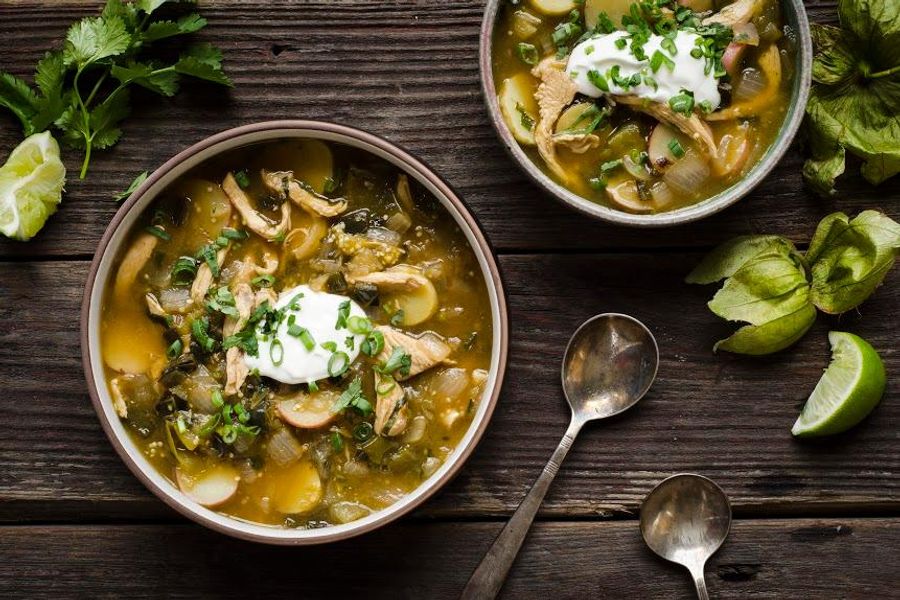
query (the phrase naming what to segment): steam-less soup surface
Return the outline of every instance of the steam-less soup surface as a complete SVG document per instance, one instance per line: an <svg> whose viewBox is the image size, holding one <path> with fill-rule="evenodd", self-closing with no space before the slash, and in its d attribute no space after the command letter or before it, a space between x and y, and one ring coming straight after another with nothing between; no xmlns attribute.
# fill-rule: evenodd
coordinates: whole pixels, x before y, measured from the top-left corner
<svg viewBox="0 0 900 600"><path fill-rule="evenodd" d="M316 527L353 521L388 506L415 489L442 465L468 429L487 382L492 336L491 311L484 280L474 253L453 219L425 189L387 163L349 147L312 140L292 140L244 148L199 167L165 190L143 216L123 247L102 302L101 345L110 392L117 412L147 459L195 502L231 516L260 523L293 527Z"/></svg>
<svg viewBox="0 0 900 600"><path fill-rule="evenodd" d="M619 210L641 214L671 211L709 198L731 187L760 160L777 137L786 113L793 78L794 52L793 33L783 20L778 0L524 0L504 3L494 36L493 69L499 104L506 126L531 160L551 178L582 197Z"/></svg>

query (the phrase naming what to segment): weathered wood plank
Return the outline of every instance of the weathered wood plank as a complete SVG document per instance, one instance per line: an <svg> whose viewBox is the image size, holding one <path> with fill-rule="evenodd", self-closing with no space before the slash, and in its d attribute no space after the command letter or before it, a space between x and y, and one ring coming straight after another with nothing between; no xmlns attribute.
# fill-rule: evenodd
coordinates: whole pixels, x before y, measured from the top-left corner
<svg viewBox="0 0 900 600"><path fill-rule="evenodd" d="M900 454L896 443L900 420L897 380L893 378L881 407L856 430L824 442L802 443L791 439L789 428L829 359L825 332L832 327L858 332L880 350L891 373L900 372L900 324L895 317L900 281L896 272L859 313L836 319L821 318L810 334L792 350L763 359L711 354L711 344L729 330L704 307L713 289L685 285L681 280L700 255L626 254L601 256L569 255L507 256L501 259L511 306L512 344L507 384L493 422L484 441L460 476L421 512L421 516L494 516L510 514L535 478L566 427L567 413L559 387L558 366L567 337L583 319L602 311L628 312L645 321L658 337L662 360L658 380L647 398L629 414L584 431L548 496L543 516L633 515L645 493L658 481L672 472L695 471L714 477L732 497L738 514L826 515L835 514L897 514L900 504ZM86 394L81 371L77 323L86 263L85 262L0 263L0 378L4 385L4 400L0 404L0 520L172 517L172 513L148 494L117 459L101 430Z"/></svg>
<svg viewBox="0 0 900 600"><path fill-rule="evenodd" d="M306 598L455 598L501 525L496 523L403 523L354 540L316 548L275 548L233 540L193 525L0 527L0 594L5 597L52 598L64 597L193 598L299 597ZM900 544L900 523L896 520L802 520L735 521L728 541L706 568L708 589L715 598L896 598L900 575L899 553L888 550ZM655 557L642 543L636 522L604 522L536 523L503 590L501 598L695 598L686 572Z"/></svg>
<svg viewBox="0 0 900 600"><path fill-rule="evenodd" d="M800 240L807 240L818 219L836 208L851 212L882 205L900 194L900 179L889 182L876 190L861 180L853 166L842 180L840 200L820 201L803 190L800 175L802 155L795 147L777 169L749 198L725 213L695 225L661 231L642 231L595 223L557 204L524 178L498 142L483 107L477 67L478 34L483 2L476 0L437 3L425 1L342 0L293 3L204 1L202 11L211 24L198 38L216 43L225 50L227 69L237 86L229 92L202 84L189 84L175 100L161 100L136 91L134 116L126 122L124 139L112 152L97 153L88 181L77 180L78 152L65 153L71 174L63 207L35 241L23 245L0 240L0 255L83 256L91 253L116 207L111 195L124 188L139 171L156 168L175 153L213 133L238 125L277 118L304 118L332 120L365 128L403 145L428 162L457 189L473 208L498 249L603 249L708 246L740 232L778 232ZM37 59L60 38L74 19L94 12L99 2L23 3L0 5L0 69L29 77ZM8 151L21 138L16 122L4 113L0 118L0 154ZM835 18L833 2L809 2L810 17L818 20Z"/></svg>

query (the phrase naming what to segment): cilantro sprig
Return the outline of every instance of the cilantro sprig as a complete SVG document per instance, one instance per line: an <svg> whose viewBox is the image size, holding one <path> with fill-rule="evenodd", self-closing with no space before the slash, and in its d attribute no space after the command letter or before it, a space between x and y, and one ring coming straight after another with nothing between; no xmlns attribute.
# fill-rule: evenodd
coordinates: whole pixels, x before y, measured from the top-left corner
<svg viewBox="0 0 900 600"><path fill-rule="evenodd" d="M26 136L54 127L60 131L62 141L71 147L82 150L84 154L80 177L86 176L93 151L109 148L118 142L122 133L120 125L130 113L130 92L135 85L169 98L177 93L182 75L228 86L233 85L222 69L222 52L208 44L194 45L184 50L175 61L165 61L152 56L154 42L193 33L205 27L207 21L194 11L173 21L159 16L156 11L165 4L191 4L174 0L108 0L100 15L82 19L69 28L62 48L49 51L37 64L33 86L9 73L0 72L0 105L11 111L20 121Z"/></svg>

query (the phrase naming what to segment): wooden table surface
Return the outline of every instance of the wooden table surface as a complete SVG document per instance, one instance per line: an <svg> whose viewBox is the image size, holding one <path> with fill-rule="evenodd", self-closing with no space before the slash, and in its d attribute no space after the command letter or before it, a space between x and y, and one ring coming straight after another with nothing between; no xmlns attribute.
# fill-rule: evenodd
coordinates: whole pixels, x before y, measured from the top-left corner
<svg viewBox="0 0 900 600"><path fill-rule="evenodd" d="M637 521L639 502L657 481L679 471L699 472L717 481L731 497L736 517L729 540L707 566L708 587L717 598L900 598L900 428L899 273L895 272L860 310L837 318L822 318L792 350L765 359L712 354L711 346L730 329L705 308L713 289L686 285L681 280L707 249L735 234L778 233L804 244L820 218L834 210L880 209L900 218L900 177L874 190L850 167L834 200L819 200L802 188L798 144L758 189L736 206L699 224L658 231L627 229L592 222L558 205L525 180L498 142L483 107L476 63L482 0L349 0L288 3L266 1L205 1L200 8L211 24L199 36L224 48L233 91L192 83L173 101L140 95L121 144L95 156L88 181L77 180L78 152L65 153L70 176L62 207L34 242L0 242L0 592L2 598L63 597L316 597L453 598L543 466L568 422L557 368L568 336L581 321L600 311L623 311L642 319L658 336L662 360L655 387L635 410L602 426L586 428L559 475L503 591L504 598L691 598L687 574L653 556L642 544ZM188 145L228 127L282 117L332 120L366 129L404 146L431 164L469 203L496 249L507 285L512 331L507 383L487 435L459 476L415 514L370 535L325 547L286 549L236 541L187 522L155 498L128 472L105 438L88 397L81 367L78 326L79 307L90 258L117 205L111 197L141 171L154 168ZM834 327L860 333L880 350L893 377L881 407L854 431L816 444L792 440L789 428L828 360L826 332ZM74 19L95 13L100 2L6 2L0 4L0 68L24 77ZM0 120L0 153L6 154L20 139L19 125L4 113ZM807 4L812 20L833 21L834 2L814 1Z"/></svg>

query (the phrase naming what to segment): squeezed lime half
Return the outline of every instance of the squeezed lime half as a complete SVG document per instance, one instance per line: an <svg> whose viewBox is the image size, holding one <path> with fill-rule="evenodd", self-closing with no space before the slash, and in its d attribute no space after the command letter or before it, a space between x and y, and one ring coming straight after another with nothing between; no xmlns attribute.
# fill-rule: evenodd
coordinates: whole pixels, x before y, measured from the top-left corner
<svg viewBox="0 0 900 600"><path fill-rule="evenodd" d="M833 331L828 334L832 350L832 359L803 408L799 417L792 428L792 434L799 437L823 436L843 432L857 424L870 413L879 402L886 388L886 372L881 357L871 345L860 337L850 333Z"/></svg>
<svg viewBox="0 0 900 600"><path fill-rule="evenodd" d="M60 152L58 144L48 131L27 137L13 150L7 161L0 169L0 233L14 239L26 241L34 236L57 209L65 182L66 169L60 159Z"/></svg>

